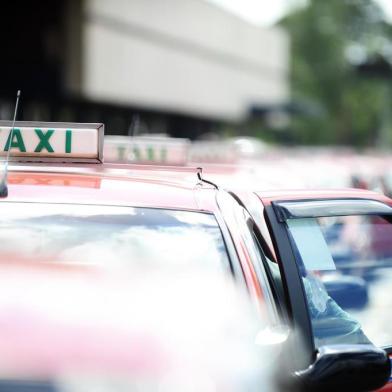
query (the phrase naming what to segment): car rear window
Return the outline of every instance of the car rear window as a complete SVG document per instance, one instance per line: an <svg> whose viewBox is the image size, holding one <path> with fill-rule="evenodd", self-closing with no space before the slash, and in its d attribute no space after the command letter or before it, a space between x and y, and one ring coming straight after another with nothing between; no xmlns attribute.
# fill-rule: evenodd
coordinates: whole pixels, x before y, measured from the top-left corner
<svg viewBox="0 0 392 392"><path fill-rule="evenodd" d="M0 261L27 260L36 261L70 263L111 267L134 265L141 265L186 267L192 264L212 269L225 269L229 262L222 234L213 214L178 210L108 206L40 203L22 203L6 202L0 204L0 240L2 245L0 251Z"/></svg>

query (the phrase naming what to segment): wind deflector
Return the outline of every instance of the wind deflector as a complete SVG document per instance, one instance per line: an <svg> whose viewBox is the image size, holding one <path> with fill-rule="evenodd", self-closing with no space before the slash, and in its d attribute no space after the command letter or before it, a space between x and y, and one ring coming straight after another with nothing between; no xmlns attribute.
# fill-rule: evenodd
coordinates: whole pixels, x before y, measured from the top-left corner
<svg viewBox="0 0 392 392"><path fill-rule="evenodd" d="M280 222L284 222L289 219L304 218L326 217L331 216L365 215L392 215L392 208L384 203L375 200L361 199L338 199L330 200L284 201L274 202L272 203Z"/></svg>

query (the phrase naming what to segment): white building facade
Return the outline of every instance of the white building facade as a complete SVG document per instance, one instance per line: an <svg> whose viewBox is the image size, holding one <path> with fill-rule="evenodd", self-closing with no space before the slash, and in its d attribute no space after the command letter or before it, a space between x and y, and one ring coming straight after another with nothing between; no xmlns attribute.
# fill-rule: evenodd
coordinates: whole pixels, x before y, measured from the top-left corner
<svg viewBox="0 0 392 392"><path fill-rule="evenodd" d="M263 28L250 24L212 4L201 0L86 0L82 4L79 30L81 41L78 48L81 57L69 56L70 61L67 87L73 92L91 101L129 106L210 119L229 121L241 121L248 115L250 107L287 103L289 92L288 74L289 62L289 42L286 33L278 28Z"/></svg>

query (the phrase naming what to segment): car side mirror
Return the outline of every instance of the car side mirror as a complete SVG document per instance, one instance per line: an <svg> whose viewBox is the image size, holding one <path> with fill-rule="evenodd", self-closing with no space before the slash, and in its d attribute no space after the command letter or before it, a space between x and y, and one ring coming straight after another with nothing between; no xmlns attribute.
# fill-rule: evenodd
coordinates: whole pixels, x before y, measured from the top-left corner
<svg viewBox="0 0 392 392"><path fill-rule="evenodd" d="M388 381L391 374L391 364L387 352L372 345L356 344L358 345L335 345L320 347L314 363L304 370L294 372L291 385L289 390L306 391L337 391L344 390L367 391L378 389L385 385Z"/></svg>

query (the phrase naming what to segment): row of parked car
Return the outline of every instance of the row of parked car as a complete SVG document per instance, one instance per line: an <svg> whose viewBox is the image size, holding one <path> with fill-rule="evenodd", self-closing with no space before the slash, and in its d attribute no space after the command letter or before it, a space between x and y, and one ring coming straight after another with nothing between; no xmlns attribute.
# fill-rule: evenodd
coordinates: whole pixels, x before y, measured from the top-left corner
<svg viewBox="0 0 392 392"><path fill-rule="evenodd" d="M11 123L3 121L0 125L0 150L5 154L10 150L9 165L3 166L0 232L1 249L0 254L0 388L7 391L108 390L178 391L355 390L390 390L392 342L389 319L390 304L385 298L390 285L392 244L389 240L392 220L392 200L384 195L365 190L287 190L265 191L257 182L238 187L229 181L230 171L220 170L228 176L221 185L201 167L104 163L104 128L102 124Z"/></svg>

